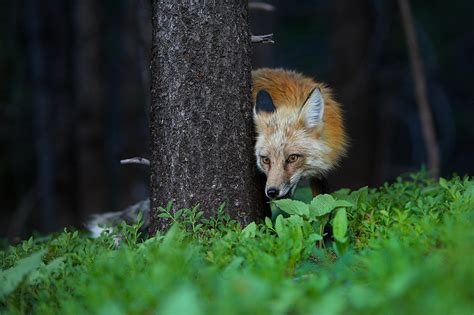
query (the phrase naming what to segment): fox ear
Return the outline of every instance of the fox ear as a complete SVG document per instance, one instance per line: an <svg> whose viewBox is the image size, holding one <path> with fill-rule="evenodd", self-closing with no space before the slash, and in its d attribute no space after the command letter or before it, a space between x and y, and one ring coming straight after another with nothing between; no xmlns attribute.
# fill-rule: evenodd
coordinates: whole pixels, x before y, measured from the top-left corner
<svg viewBox="0 0 474 315"><path fill-rule="evenodd" d="M324 101L323 97L319 88L315 88L311 93L301 110L301 115L303 115L306 124L309 128L313 128L319 125L320 126L322 125L324 112Z"/></svg>
<svg viewBox="0 0 474 315"><path fill-rule="evenodd" d="M277 110L270 95L267 91L263 90L261 90L257 93L256 100L256 104L254 110L254 114L259 114L257 113L264 112L271 113Z"/></svg>

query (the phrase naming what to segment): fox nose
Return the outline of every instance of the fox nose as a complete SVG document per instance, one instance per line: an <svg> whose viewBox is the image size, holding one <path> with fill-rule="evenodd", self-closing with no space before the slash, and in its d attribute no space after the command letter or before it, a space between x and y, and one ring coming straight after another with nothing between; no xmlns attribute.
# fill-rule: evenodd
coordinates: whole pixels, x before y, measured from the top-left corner
<svg viewBox="0 0 474 315"><path fill-rule="evenodd" d="M267 189L267 195L268 197L273 199L274 198L278 196L279 192L279 190L277 188L271 187Z"/></svg>

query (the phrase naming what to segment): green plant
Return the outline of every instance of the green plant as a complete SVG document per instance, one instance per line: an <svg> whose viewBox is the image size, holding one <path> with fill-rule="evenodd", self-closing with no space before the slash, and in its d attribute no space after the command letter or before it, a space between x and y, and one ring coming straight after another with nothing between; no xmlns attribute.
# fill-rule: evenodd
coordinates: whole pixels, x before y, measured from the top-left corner
<svg viewBox="0 0 474 315"><path fill-rule="evenodd" d="M118 313L145 314L149 313L172 314L400 314L472 314L474 307L474 268L471 260L474 255L474 182L468 177L433 182L424 173L410 175L376 189L362 188L356 191L342 190L312 199L300 192L307 202L282 199L273 204L287 215L242 227L220 207L213 218L203 218L198 207L171 214L170 208L161 209L161 214L174 223L168 232L144 239L139 236L140 225L117 227L123 240L117 245L113 235L104 234L94 241L78 231L66 231L41 238L31 238L16 246L11 246L0 252L0 312L16 314L32 313L45 314ZM327 225L332 226L333 235L323 235ZM331 240L326 247L321 239L326 236Z"/></svg>

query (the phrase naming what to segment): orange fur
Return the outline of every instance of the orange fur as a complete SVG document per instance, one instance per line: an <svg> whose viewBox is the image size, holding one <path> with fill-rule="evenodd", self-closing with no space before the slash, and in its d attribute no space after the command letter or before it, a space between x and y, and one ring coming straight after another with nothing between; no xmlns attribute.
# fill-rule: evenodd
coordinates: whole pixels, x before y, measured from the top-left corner
<svg viewBox="0 0 474 315"><path fill-rule="evenodd" d="M279 112L286 111L289 113L299 111L310 94L315 88L319 88L324 99L325 105L322 130L317 129L313 131L311 136L317 139L321 139L330 149L324 157L326 161L332 165L336 165L346 151L348 141L345 132L340 104L334 100L331 89L324 84L314 80L296 72L282 69L274 69L262 68L252 72L253 82L253 89L252 94L254 103L258 91L265 90L271 95L275 106ZM262 133L270 133L273 131L268 129L263 120L257 120L256 125L257 132ZM294 128L303 128L303 121L294 125Z"/></svg>

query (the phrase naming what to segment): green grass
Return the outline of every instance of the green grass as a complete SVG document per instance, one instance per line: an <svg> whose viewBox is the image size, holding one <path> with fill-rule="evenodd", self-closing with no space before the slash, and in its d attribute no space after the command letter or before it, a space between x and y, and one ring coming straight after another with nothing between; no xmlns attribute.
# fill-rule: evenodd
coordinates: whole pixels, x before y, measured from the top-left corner
<svg viewBox="0 0 474 315"><path fill-rule="evenodd" d="M145 241L140 240L137 226L120 226L118 232L125 236L117 249L111 236L104 235L94 241L78 232L66 231L56 235L29 240L0 252L0 313L80 314L374 314L474 314L474 182L468 178L455 178L434 183L420 173L377 189L341 190L329 196L320 196L309 203L294 201L279 201L273 204L287 214L286 218L279 216L260 225L252 224L243 229L220 209L218 216L208 220L202 219L196 210L185 210L171 217L177 222L165 235L157 235ZM321 240L325 224L333 225L333 235L326 243Z"/></svg>

